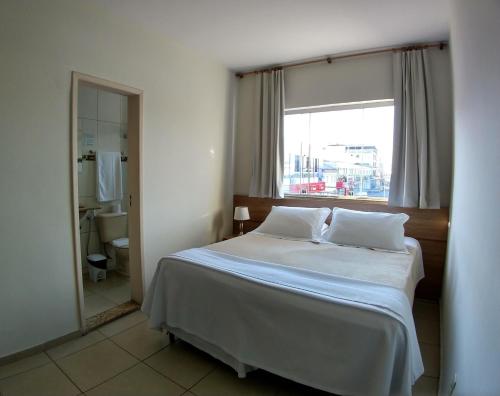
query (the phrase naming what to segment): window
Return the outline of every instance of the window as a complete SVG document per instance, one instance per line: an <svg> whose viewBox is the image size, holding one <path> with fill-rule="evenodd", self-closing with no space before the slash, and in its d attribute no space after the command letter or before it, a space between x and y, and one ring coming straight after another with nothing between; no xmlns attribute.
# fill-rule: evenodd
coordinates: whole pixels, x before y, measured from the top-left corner
<svg viewBox="0 0 500 396"><path fill-rule="evenodd" d="M311 108L286 110L284 141L285 150L284 189L285 194L305 194L309 195L357 197L387 199L389 192L392 158L393 130L393 120L394 108L392 100L375 101L336 105L322 106Z"/></svg>

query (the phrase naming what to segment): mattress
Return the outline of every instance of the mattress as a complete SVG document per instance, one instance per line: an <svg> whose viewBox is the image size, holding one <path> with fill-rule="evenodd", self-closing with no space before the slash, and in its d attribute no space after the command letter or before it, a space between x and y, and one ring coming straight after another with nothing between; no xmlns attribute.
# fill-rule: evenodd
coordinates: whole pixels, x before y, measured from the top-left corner
<svg viewBox="0 0 500 396"><path fill-rule="evenodd" d="M410 395L412 383L424 372L411 311L411 304L416 283L423 274L420 249L416 240L407 239L409 254L383 252L360 248L286 240L251 234L201 248L182 251L160 260L142 309L150 318L150 325L155 328L164 328L233 367L241 377L257 367L301 383L337 394L366 395Z"/></svg>

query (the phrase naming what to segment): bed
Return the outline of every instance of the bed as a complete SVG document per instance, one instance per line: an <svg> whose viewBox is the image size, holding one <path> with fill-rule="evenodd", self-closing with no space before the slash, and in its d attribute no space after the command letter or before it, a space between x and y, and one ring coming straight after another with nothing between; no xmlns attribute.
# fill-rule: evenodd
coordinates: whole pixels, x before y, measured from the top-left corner
<svg viewBox="0 0 500 396"><path fill-rule="evenodd" d="M412 385L424 371L411 310L415 287L424 274L420 246L414 238L404 238L408 254L337 245L332 243L315 243L252 233L201 248L189 249L169 256L160 260L142 309L149 316L151 327L163 328L234 368L241 378L253 369L260 368L300 383L336 394L363 395L410 395Z"/></svg>

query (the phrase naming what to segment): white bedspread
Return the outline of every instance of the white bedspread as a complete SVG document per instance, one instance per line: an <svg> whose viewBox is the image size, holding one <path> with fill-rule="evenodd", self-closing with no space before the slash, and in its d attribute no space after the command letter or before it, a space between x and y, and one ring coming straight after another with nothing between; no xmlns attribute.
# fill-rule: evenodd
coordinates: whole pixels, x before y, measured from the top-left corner
<svg viewBox="0 0 500 396"><path fill-rule="evenodd" d="M331 243L316 244L309 242L266 236L256 233L249 233L240 237L206 246L207 249L256 260L281 264L288 266L375 283L393 287L403 291L412 305L416 285L424 276L422 257L420 245L414 238L405 237L405 244L410 254L382 251L346 246L341 246Z"/></svg>
<svg viewBox="0 0 500 396"><path fill-rule="evenodd" d="M407 281L402 283L403 275L379 282L362 280L331 273L324 262L313 265L318 257L304 255L296 264L269 262L244 257L243 238L234 238L232 244L222 243L199 249L190 249L162 259L159 264L143 306L153 327L166 326L178 335L231 365L242 375L249 369L258 367L301 383L339 394L380 395L410 395L413 382L424 372L415 332L409 299L405 293ZM388 255L407 269L407 278L414 274L410 268L416 253L408 255L370 251L335 246L335 249L352 249L365 256L376 267L380 258ZM308 248L317 248L325 255L333 247L293 241L292 245L304 253ZM220 251L225 249L240 249L240 257ZM260 256L267 249L261 249Z"/></svg>

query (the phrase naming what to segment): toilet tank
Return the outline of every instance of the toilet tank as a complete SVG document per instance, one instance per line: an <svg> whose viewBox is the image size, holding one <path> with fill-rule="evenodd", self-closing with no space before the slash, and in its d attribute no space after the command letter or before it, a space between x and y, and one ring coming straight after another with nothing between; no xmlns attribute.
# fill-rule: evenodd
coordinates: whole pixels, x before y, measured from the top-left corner
<svg viewBox="0 0 500 396"><path fill-rule="evenodd" d="M126 211L121 213L104 213L96 215L96 224L98 229L99 235L101 242L105 243L110 242L116 239L125 237L129 236L127 234L128 219Z"/></svg>

